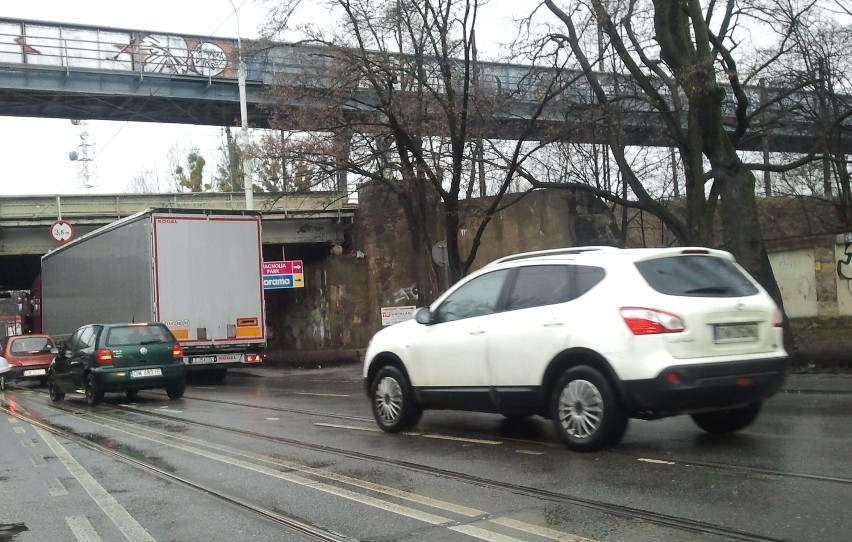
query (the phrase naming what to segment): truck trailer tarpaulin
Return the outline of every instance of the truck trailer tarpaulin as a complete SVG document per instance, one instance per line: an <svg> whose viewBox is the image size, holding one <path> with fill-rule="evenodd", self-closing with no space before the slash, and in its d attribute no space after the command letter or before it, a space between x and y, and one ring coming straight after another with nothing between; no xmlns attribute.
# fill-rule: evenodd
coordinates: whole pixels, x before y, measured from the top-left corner
<svg viewBox="0 0 852 542"><path fill-rule="evenodd" d="M223 369L260 359L257 355L267 346L262 276L261 217L259 212L240 211L174 209L151 209L122 219L70 242L43 256L41 263L40 308L43 332L60 338L72 333L80 324L155 321L165 323L180 341L186 353L185 361L193 370L214 369L224 374Z"/></svg>

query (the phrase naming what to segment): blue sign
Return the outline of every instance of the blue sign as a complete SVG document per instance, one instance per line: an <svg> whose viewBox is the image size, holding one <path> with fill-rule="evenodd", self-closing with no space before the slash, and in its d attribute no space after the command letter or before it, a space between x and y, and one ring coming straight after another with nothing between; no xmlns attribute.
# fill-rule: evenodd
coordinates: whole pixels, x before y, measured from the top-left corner
<svg viewBox="0 0 852 542"><path fill-rule="evenodd" d="M294 288L293 274L286 274L284 275L263 275L263 289L269 289Z"/></svg>

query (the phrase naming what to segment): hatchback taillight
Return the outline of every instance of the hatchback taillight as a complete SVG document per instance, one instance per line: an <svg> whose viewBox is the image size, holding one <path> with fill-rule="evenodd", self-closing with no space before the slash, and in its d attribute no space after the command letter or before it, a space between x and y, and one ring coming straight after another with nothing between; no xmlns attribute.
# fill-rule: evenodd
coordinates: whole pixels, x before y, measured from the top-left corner
<svg viewBox="0 0 852 542"><path fill-rule="evenodd" d="M182 346L178 343L177 343L173 345L172 354L174 360L181 360L184 356L184 352Z"/></svg>
<svg viewBox="0 0 852 542"><path fill-rule="evenodd" d="M775 310L773 322L774 327L782 327L783 325L783 315L782 311L778 308L775 309Z"/></svg>
<svg viewBox="0 0 852 542"><path fill-rule="evenodd" d="M97 364L108 364L113 362L113 354L111 350L107 349L101 349L95 352L95 357Z"/></svg>
<svg viewBox="0 0 852 542"><path fill-rule="evenodd" d="M652 309L633 307L623 307L620 311L623 319L625 323L634 335L644 335L670 333L676 333L684 331L685 327L683 320L678 316L658 310Z"/></svg>

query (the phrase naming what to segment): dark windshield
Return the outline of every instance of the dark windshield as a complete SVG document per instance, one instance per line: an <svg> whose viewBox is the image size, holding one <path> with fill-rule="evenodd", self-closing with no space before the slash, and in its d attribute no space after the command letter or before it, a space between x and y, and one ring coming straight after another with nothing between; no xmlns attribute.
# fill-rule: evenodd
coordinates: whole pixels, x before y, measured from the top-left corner
<svg viewBox="0 0 852 542"><path fill-rule="evenodd" d="M143 325L145 326L133 325L135 326L117 327L109 329L106 341L106 346L110 347L115 346L120 346L174 342L174 339L168 329L160 325Z"/></svg>

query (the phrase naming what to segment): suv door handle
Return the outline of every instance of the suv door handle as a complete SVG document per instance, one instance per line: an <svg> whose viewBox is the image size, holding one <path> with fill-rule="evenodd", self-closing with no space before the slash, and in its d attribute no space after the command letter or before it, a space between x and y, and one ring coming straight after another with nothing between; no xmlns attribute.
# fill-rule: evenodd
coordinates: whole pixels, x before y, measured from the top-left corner
<svg viewBox="0 0 852 542"><path fill-rule="evenodd" d="M546 323L542 325L545 327L557 327L561 326L565 324L564 322L552 322L550 323Z"/></svg>
<svg viewBox="0 0 852 542"><path fill-rule="evenodd" d="M485 333L485 330L475 330L477 331L472 331L468 333L471 335L480 335Z"/></svg>

